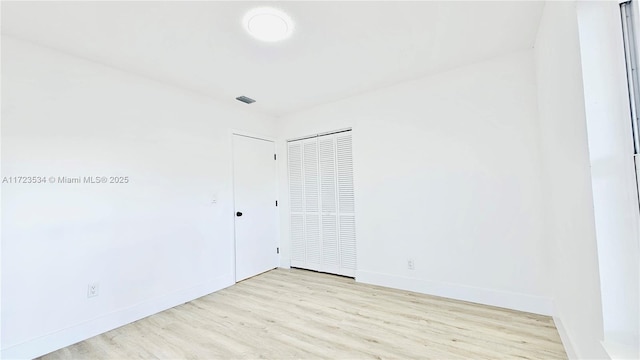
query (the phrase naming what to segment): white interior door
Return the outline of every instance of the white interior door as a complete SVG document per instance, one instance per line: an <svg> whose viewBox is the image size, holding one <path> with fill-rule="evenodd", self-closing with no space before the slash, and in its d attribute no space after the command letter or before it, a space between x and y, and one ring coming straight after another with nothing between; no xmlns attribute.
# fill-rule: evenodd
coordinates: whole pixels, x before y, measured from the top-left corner
<svg viewBox="0 0 640 360"><path fill-rule="evenodd" d="M235 220L235 251L236 255L235 264L236 281L240 281L277 267L277 210L276 203L277 195L275 149L275 144L271 141L233 134L233 143L234 216Z"/></svg>

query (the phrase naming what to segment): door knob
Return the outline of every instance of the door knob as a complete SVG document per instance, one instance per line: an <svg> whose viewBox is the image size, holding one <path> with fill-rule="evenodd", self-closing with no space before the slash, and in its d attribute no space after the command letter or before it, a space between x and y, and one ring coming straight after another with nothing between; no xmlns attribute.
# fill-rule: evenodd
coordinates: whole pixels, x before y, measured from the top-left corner
<svg viewBox="0 0 640 360"><path fill-rule="evenodd" d="M241 212L236 212L236 216L240 217L241 216L244 214Z"/></svg>

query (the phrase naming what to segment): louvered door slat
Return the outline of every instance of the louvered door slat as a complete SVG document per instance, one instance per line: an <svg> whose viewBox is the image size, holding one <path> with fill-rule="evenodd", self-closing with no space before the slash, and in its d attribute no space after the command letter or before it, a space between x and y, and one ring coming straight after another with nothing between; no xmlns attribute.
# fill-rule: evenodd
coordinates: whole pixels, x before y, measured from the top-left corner
<svg viewBox="0 0 640 360"><path fill-rule="evenodd" d="M337 171L338 196L339 206L340 213L354 213L355 210L354 205L353 169L352 150L352 140L350 132L345 134L347 135L341 134L336 135Z"/></svg>
<svg viewBox="0 0 640 360"><path fill-rule="evenodd" d="M289 189L290 201L290 228L291 250L291 261L293 266L305 265L306 260L305 256L306 252L306 243L304 229L305 225L304 214L304 184L302 150L302 144L298 142L293 143L289 143L288 150Z"/></svg>
<svg viewBox="0 0 640 360"><path fill-rule="evenodd" d="M306 263L308 268L314 270L319 270L321 263L321 232L319 180L318 153L318 146L316 138L306 140L302 141L303 147L304 198L305 222Z"/></svg>
<svg viewBox="0 0 640 360"><path fill-rule="evenodd" d="M357 267L356 256L355 212L355 203L353 179L352 136L350 132L336 135L336 162L338 194L338 201L339 243L339 247L341 270L341 274L351 276L355 275L355 271Z"/></svg>
<svg viewBox="0 0 640 360"><path fill-rule="evenodd" d="M335 136L322 136L318 138L321 202L322 218L322 265L321 270L327 272L334 273L338 272L340 263L339 258L337 216L336 168L335 153Z"/></svg>
<svg viewBox="0 0 640 360"><path fill-rule="evenodd" d="M291 214L290 217L291 241L292 243L291 260L296 262L296 264L305 263L306 243L304 231L304 214Z"/></svg>
<svg viewBox="0 0 640 360"><path fill-rule="evenodd" d="M297 142L293 143L289 143L288 152L289 182L290 204L290 211L296 213L300 213L304 212L303 176L302 161L302 144Z"/></svg>
<svg viewBox="0 0 640 360"><path fill-rule="evenodd" d="M355 227L355 215L340 215L340 232L339 236L340 240L340 257L341 267L346 269L355 270L356 268L356 250Z"/></svg>
<svg viewBox="0 0 640 360"><path fill-rule="evenodd" d="M338 239L337 216L334 214L322 214L322 271L335 273L335 272L339 271L340 263L338 244Z"/></svg>
<svg viewBox="0 0 640 360"><path fill-rule="evenodd" d="M319 212L319 193L318 154L317 140L314 138L303 142L304 151L303 156L304 181L305 205L305 210L307 213L312 212Z"/></svg>
<svg viewBox="0 0 640 360"><path fill-rule="evenodd" d="M318 139L319 157L320 180L321 190L322 213L336 213L336 181L335 146L335 138L332 136L323 136Z"/></svg>
<svg viewBox="0 0 640 360"><path fill-rule="evenodd" d="M306 214L305 228L306 258L306 263L309 269L316 270L320 270L321 260L321 253L320 216L317 214Z"/></svg>

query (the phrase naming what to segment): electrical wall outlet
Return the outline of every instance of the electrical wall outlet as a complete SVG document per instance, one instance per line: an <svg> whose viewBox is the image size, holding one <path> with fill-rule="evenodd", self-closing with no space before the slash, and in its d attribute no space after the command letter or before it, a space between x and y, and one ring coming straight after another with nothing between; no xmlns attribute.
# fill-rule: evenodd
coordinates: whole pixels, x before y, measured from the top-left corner
<svg viewBox="0 0 640 360"><path fill-rule="evenodd" d="M415 264L413 259L408 259L407 262L407 268L410 270L415 270Z"/></svg>
<svg viewBox="0 0 640 360"><path fill-rule="evenodd" d="M95 282L97 283L92 283L88 284L87 293L87 298L95 297L99 295L99 283Z"/></svg>

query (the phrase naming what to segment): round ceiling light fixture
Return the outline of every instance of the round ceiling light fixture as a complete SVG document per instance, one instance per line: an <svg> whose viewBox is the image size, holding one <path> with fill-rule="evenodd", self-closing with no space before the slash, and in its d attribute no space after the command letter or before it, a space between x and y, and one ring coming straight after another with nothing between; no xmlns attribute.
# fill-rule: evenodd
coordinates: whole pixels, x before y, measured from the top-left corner
<svg viewBox="0 0 640 360"><path fill-rule="evenodd" d="M283 40L289 37L293 30L294 25L292 19L285 13L277 9L266 7L261 7L249 11L243 18L243 24L245 28L253 37L266 42L274 42Z"/></svg>

